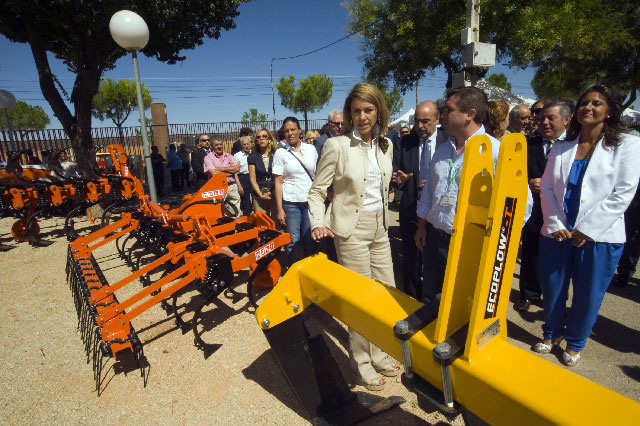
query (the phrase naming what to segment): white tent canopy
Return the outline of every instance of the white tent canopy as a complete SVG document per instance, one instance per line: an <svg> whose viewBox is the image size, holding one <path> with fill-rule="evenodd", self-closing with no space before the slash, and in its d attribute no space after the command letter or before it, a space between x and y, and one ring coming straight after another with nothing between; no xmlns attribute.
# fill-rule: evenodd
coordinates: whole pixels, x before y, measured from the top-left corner
<svg viewBox="0 0 640 426"><path fill-rule="evenodd" d="M530 107L535 103L535 100L508 91L490 84L486 79L480 79L477 83L477 87L483 90L487 94L488 100L496 100L500 99L509 103L510 110L517 105L522 104L526 105Z"/></svg>
<svg viewBox="0 0 640 426"><path fill-rule="evenodd" d="M403 114L398 118L390 123L389 124L389 128L391 129L400 130L400 124L404 122L409 123L410 126L414 125L413 124L414 117L415 111L412 107L408 111Z"/></svg>
<svg viewBox="0 0 640 426"><path fill-rule="evenodd" d="M640 111L637 111L630 108L628 108L623 111L621 118L621 121L627 126L639 126L640 124Z"/></svg>

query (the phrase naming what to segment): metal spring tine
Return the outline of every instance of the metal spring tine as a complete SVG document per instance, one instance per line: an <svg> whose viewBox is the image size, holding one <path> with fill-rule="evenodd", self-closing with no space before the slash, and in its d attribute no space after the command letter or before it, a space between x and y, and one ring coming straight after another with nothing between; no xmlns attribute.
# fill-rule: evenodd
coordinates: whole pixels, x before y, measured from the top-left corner
<svg viewBox="0 0 640 426"><path fill-rule="evenodd" d="M94 378L99 382L100 377L100 373L101 357L102 352L99 347L101 341L100 332L100 328L96 326L93 336L92 347Z"/></svg>
<svg viewBox="0 0 640 426"><path fill-rule="evenodd" d="M88 309L83 309L81 324L81 337L85 345L85 350L89 357L90 351L90 345L93 337L91 333L95 327L93 323L93 317L89 314Z"/></svg>
<svg viewBox="0 0 640 426"><path fill-rule="evenodd" d="M67 279L67 283L68 282L70 275L71 267L73 260L73 255L71 254L70 247L68 250L66 266L65 267L65 271Z"/></svg>
<svg viewBox="0 0 640 426"><path fill-rule="evenodd" d="M102 376L103 364L103 360L104 356L101 349L96 345L95 349L96 366L95 370L96 374L96 390L99 397L101 393L100 388Z"/></svg>
<svg viewBox="0 0 640 426"><path fill-rule="evenodd" d="M72 288L72 293L74 301L74 306L75 306L78 319L80 319L81 309L81 299L79 291L79 280L76 280L73 287Z"/></svg>
<svg viewBox="0 0 640 426"><path fill-rule="evenodd" d="M97 327L89 325L86 330L85 341L85 349L87 356L87 362L88 364L90 359L91 359L95 344L94 341L99 338L96 334Z"/></svg>

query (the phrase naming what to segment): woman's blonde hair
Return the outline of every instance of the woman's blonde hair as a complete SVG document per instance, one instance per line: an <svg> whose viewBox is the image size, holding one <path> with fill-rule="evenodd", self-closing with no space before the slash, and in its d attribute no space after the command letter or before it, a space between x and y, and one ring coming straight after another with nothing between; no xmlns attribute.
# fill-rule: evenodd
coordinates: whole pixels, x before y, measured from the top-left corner
<svg viewBox="0 0 640 426"><path fill-rule="evenodd" d="M344 121L343 126L343 133L345 133L353 130L353 124L351 114L351 104L355 98L359 98L371 103L375 106L377 114L377 123L380 127L379 131L382 135L387 133L389 114L383 94L377 86L367 83L358 83L353 88L345 100L343 111L343 117Z"/></svg>
<svg viewBox="0 0 640 426"><path fill-rule="evenodd" d="M269 141L269 146L272 152L276 152L274 151L277 150L277 146L274 138L272 134L266 127L262 127L254 133L253 150L259 152L260 152L260 149L257 143L257 137L258 133L264 131L267 133Z"/></svg>
<svg viewBox="0 0 640 426"><path fill-rule="evenodd" d="M305 137L305 141L306 141L311 138L318 138L320 137L320 133L318 131L314 130L308 130L306 133Z"/></svg>
<svg viewBox="0 0 640 426"><path fill-rule="evenodd" d="M506 119L509 113L509 104L503 100L493 100L488 102L488 106L487 115L483 123L487 133L497 138L501 137L503 131L500 126Z"/></svg>

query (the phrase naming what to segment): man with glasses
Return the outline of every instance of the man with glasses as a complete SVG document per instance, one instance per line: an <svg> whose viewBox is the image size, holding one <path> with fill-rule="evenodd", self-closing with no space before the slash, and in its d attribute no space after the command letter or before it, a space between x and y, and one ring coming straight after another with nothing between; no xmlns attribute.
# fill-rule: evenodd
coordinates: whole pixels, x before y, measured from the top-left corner
<svg viewBox="0 0 640 426"><path fill-rule="evenodd" d="M196 140L196 145L197 149L192 152L191 157L191 166L194 172L194 186L197 192L208 180L208 177L204 170L204 159L209 152L210 143L210 139L208 135L203 133L198 136Z"/></svg>
<svg viewBox="0 0 640 426"><path fill-rule="evenodd" d="M530 122L532 118L531 112L528 106L523 104L515 106L509 113L509 130L513 133L521 133L528 137L530 129Z"/></svg>
<svg viewBox="0 0 640 426"><path fill-rule="evenodd" d="M392 179L402 193L398 210L402 245L402 265L403 275L402 282L398 287L406 293L414 297L418 300L422 299L422 286L421 282L422 270L422 257L413 239L417 229L417 204L420 192L423 187L429 165L435 151L446 139L445 132L438 128L440 114L437 105L432 101L426 101L421 103L416 107L413 131L402 135L404 130L408 131L408 125L401 125L400 133L402 136L399 143L394 148L393 162L394 168Z"/></svg>
<svg viewBox="0 0 640 426"><path fill-rule="evenodd" d="M538 100L532 105L531 110L532 118L529 122L530 129L529 130L530 136L535 136L539 135L538 128L542 120L543 107L546 100Z"/></svg>
<svg viewBox="0 0 640 426"><path fill-rule="evenodd" d="M315 139L314 144L318 154L318 161L320 160L322 148L325 142L329 138L338 136L341 134L343 121L343 112L339 110L333 110L328 114L328 119L329 131L318 138Z"/></svg>

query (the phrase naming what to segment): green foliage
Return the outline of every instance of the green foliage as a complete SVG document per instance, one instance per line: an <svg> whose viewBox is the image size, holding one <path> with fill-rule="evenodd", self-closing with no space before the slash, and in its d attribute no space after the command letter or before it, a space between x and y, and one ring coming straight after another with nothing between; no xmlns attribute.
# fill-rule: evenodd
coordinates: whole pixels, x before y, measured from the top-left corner
<svg viewBox="0 0 640 426"><path fill-rule="evenodd" d="M358 31L363 38L362 44L364 69L368 79L379 84L392 80L400 91L405 92L424 76L427 70L433 70L444 65L449 77L447 87L451 86L452 74L461 70L461 56L460 33L465 24L466 1L454 0L427 1L422 0L347 0L343 5L348 10L350 23L348 25L348 31ZM481 40L486 41L487 28L482 24L481 29ZM479 76L485 75L480 71Z"/></svg>
<svg viewBox="0 0 640 426"><path fill-rule="evenodd" d="M101 81L98 93L93 97L92 115L102 121L110 118L117 127L121 127L133 110L137 109L137 97L135 83L127 79L116 81L109 78ZM141 90L145 111L151 104L152 100L148 88L141 82Z"/></svg>
<svg viewBox="0 0 640 426"><path fill-rule="evenodd" d="M483 42L496 43L497 59L513 66L522 68L533 66L538 68L533 88L539 96L551 93L555 95L570 93L574 96L585 87L595 82L616 86L629 95L627 104L633 103L640 81L640 8L635 0L525 0L518 2L508 0L480 0L481 8L479 40ZM452 74L461 70L461 54L460 31L465 27L466 1L454 0L427 1L423 0L347 0L344 4L349 14L348 31L359 31L362 41L364 71L370 80L378 82L393 80L400 90L406 91L429 70L444 66L448 74L447 87L450 87ZM480 77L485 70L475 74Z"/></svg>
<svg viewBox="0 0 640 426"><path fill-rule="evenodd" d="M305 130L307 127L307 119L308 113L318 112L330 99L332 95L333 82L331 78L324 75L311 75L307 78L299 81L298 88L295 87L295 76L291 75L287 78L282 77L276 85L278 93L281 98L281 104L290 110L297 113L303 113L305 121Z"/></svg>
<svg viewBox="0 0 640 426"><path fill-rule="evenodd" d="M0 4L0 33L7 37L10 41L29 44L38 70L40 85L44 96L69 136L83 174L90 177L91 173L87 164L92 145L90 133L92 100L98 90L101 77L105 71L113 68L117 59L128 53L112 40L109 29L109 21L114 13L123 9L134 11L146 21L150 34L149 44L141 51L145 55L172 64L185 59L181 52L201 45L204 38L219 38L222 30L233 29L238 6L249 0L224 0L202 1L181 0L161 1L136 0L122 1L78 0L2 0ZM68 100L74 105L72 113L55 83L55 77L51 72L47 52L62 60L76 78Z"/></svg>
<svg viewBox="0 0 640 426"><path fill-rule="evenodd" d="M511 32L505 43L505 52L510 55L512 64L519 66L532 65L538 67L532 86L539 97L560 96L575 98L588 86L595 83L600 83L618 87L624 93L630 95L626 103L630 105L635 98L640 81L640 9L636 0L565 0L556 2L538 0L521 9L520 22L529 22L530 25L520 27L514 24L504 30Z"/></svg>
<svg viewBox="0 0 640 426"><path fill-rule="evenodd" d="M258 110L254 108L250 108L248 112L244 112L241 118L241 122L246 125L250 127L254 127L263 123L267 121L267 117L266 114L262 114L258 113Z"/></svg>
<svg viewBox="0 0 640 426"><path fill-rule="evenodd" d="M507 80L507 76L503 73L498 73L496 74L492 74L487 77L487 81L492 85L496 87L504 89L511 92L512 86Z"/></svg>
<svg viewBox="0 0 640 426"><path fill-rule="evenodd" d="M16 105L8 111L9 118L12 129L27 129L42 130L50 123L50 119L41 106L32 106L22 101L17 101ZM8 128L4 109L0 109L0 129L4 130Z"/></svg>
<svg viewBox="0 0 640 426"><path fill-rule="evenodd" d="M389 111L390 117L400 113L403 106L403 98L401 92L395 87L389 90L383 85L379 85L379 87L382 92L384 96L386 105Z"/></svg>

